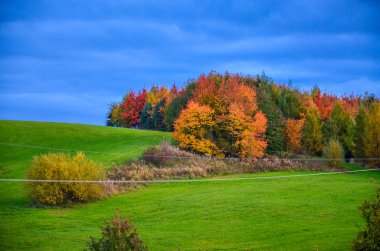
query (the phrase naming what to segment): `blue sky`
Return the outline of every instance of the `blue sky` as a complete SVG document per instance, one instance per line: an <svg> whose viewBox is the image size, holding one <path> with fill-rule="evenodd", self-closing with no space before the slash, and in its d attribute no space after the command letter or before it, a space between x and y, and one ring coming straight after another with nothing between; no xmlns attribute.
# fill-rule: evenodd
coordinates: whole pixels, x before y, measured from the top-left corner
<svg viewBox="0 0 380 251"><path fill-rule="evenodd" d="M67 1L32 1L2 0L0 7L0 119L52 121L99 124L104 124L107 104L120 100L127 91L150 87L153 83L170 85L174 83L182 87L187 80L210 71L238 73L254 75L264 72L278 82L287 83L290 79L294 86L300 89L309 89L317 83L323 90L339 94L363 94L366 90L380 96L380 7L379 1L269 1L117 1L111 0Z"/></svg>

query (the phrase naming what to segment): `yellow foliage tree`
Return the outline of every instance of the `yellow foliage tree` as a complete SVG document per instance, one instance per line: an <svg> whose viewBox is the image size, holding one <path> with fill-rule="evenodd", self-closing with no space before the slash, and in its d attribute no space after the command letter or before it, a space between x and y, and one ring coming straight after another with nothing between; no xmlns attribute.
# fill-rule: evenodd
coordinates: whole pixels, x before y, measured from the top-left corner
<svg viewBox="0 0 380 251"><path fill-rule="evenodd" d="M368 118L364 137L368 140L365 141L364 148L365 156L369 158L376 158L380 157L380 102L375 102L377 103L373 103L368 113Z"/></svg>
<svg viewBox="0 0 380 251"><path fill-rule="evenodd" d="M216 144L210 140L212 131L215 124L214 115L214 111L209 106L196 104L196 102L190 101L186 109L182 110L178 119L176 120L174 125L175 131L173 135L179 142L180 147L194 152L204 154L207 156L215 155L213 156L224 157L223 153L219 150Z"/></svg>
<svg viewBox="0 0 380 251"><path fill-rule="evenodd" d="M158 102L160 102L163 98L167 97L169 93L168 89L164 86L160 87L152 87L150 91L147 93L146 102L146 103L150 103L154 108L156 106Z"/></svg>
<svg viewBox="0 0 380 251"><path fill-rule="evenodd" d="M236 105L232 104L230 107L230 111L227 115L220 118L223 129L228 136L229 134L231 149L228 149L232 156L247 157L262 157L264 153L267 143L265 139L266 122L267 122L265 115L261 112L257 112L254 117L248 116Z"/></svg>

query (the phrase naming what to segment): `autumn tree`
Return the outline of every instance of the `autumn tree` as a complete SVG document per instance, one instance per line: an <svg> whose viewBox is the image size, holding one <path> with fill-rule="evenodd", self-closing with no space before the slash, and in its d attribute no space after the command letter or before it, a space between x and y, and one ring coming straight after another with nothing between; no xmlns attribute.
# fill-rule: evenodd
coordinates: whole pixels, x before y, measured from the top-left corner
<svg viewBox="0 0 380 251"><path fill-rule="evenodd" d="M147 94L145 88L136 95L134 92L129 92L125 97L121 105L120 118L125 121L125 123L124 121L125 126L132 126L130 127L138 126L140 123L140 115L146 103Z"/></svg>
<svg viewBox="0 0 380 251"><path fill-rule="evenodd" d="M338 140L336 139L330 139L326 144L323 149L322 153L323 157L327 159L328 163L331 167L337 167L344 159L344 150L342 146Z"/></svg>
<svg viewBox="0 0 380 251"><path fill-rule="evenodd" d="M370 135L368 132L368 114L366 108L363 106L361 106L357 115L355 119L356 123L356 127L354 136L355 146L353 152L354 156L357 158L365 158L366 156L366 150L368 147L368 142L371 142Z"/></svg>
<svg viewBox="0 0 380 251"><path fill-rule="evenodd" d="M305 119L287 119L285 123L285 134L286 148L288 152L299 152L302 148L301 142L302 136L302 130L304 123Z"/></svg>
<svg viewBox="0 0 380 251"><path fill-rule="evenodd" d="M213 129L209 139L218 150L216 155L224 155L238 157L262 157L265 151L267 144L265 137L266 123L266 118L264 114L258 110L255 91L250 87L244 84L238 76L226 74L222 76L211 72L208 76L203 75L198 78L196 88L193 95L193 102L202 107L204 106L209 108L213 111L212 118L214 122ZM176 122L175 137L180 141L178 131L187 126L180 117Z"/></svg>
<svg viewBox="0 0 380 251"><path fill-rule="evenodd" d="M202 104L206 104L214 109L216 116L217 128L215 136L215 141L220 148L224 152L229 156L250 157L262 157L265 151L267 144L265 137L266 123L267 121L265 115L258 110L255 90L243 83L239 76L231 75L227 73L223 76L215 73L211 73L207 76L201 76L198 80L197 88L194 94L194 99ZM232 139L230 135L237 132L241 135ZM238 123L239 119L245 123ZM254 144L251 147L247 142Z"/></svg>
<svg viewBox="0 0 380 251"><path fill-rule="evenodd" d="M323 138L322 125L322 121L316 109L311 109L306 113L304 125L302 131L302 143L308 153L313 154L320 154L322 150L323 146Z"/></svg>
<svg viewBox="0 0 380 251"><path fill-rule="evenodd" d="M319 113L323 121L325 121L329 118L335 104L337 103L338 99L336 96L325 93L321 94L321 92L319 88L315 86L312 92L312 96L315 103L318 108Z"/></svg>
<svg viewBox="0 0 380 251"><path fill-rule="evenodd" d="M370 158L379 158L380 156L380 102L373 102L368 113L367 126L365 126L364 134L363 137L365 140L364 149L365 157ZM378 161L375 163L379 164L380 162Z"/></svg>
<svg viewBox="0 0 380 251"><path fill-rule="evenodd" d="M146 102L152 104L152 107L155 107L162 99L167 97L169 96L169 92L167 88L164 86L161 87L153 86L149 92L147 92L146 97Z"/></svg>
<svg viewBox="0 0 380 251"><path fill-rule="evenodd" d="M344 109L350 116L355 117L359 110L360 104L360 98L357 96L351 95L349 96L345 96L341 98L342 105Z"/></svg>
<svg viewBox="0 0 380 251"><path fill-rule="evenodd" d="M113 103L109 105L109 109L107 115L106 127L107 126L120 127L121 125L119 117L120 108L120 104L116 103Z"/></svg>
<svg viewBox="0 0 380 251"><path fill-rule="evenodd" d="M186 109L182 110L178 119L176 120L174 125L175 129L173 136L179 141L179 146L184 149L197 153L204 154L207 156L215 155L213 156L223 156L223 153L219 149L217 145L212 141L213 130L216 124L214 117L214 110L206 105L200 105L195 102L190 101Z"/></svg>

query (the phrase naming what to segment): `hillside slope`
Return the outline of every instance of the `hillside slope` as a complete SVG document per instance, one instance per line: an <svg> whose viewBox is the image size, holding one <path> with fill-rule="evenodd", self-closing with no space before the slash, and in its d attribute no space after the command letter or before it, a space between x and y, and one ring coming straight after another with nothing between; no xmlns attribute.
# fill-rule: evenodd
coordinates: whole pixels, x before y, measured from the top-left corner
<svg viewBox="0 0 380 251"><path fill-rule="evenodd" d="M81 151L88 151L87 154L91 159L102 163L105 167L109 167L113 162L119 163L131 158L139 156L143 150L153 145L157 145L162 141L171 139L171 133L155 131L137 130L132 129L76 124L36 122L14 121L0 121L0 153L1 151L0 162L1 168L0 177L13 178L20 178L24 177L25 169L31 161L33 155L43 153L61 151L56 149L63 149ZM53 149L42 149L38 147L49 148Z"/></svg>
<svg viewBox="0 0 380 251"><path fill-rule="evenodd" d="M245 250L249 249L260 250L349 250L351 242L363 221L357 207L366 198L373 196L375 190L371 178L380 181L380 172L345 174L275 179L194 183L173 183L149 185L136 191L111 197L100 201L64 208L37 208L31 207L25 197L22 184L18 183L0 182L0 250L83 250L90 235L99 236L100 232L99 227L114 214L116 209L120 209L123 215L131 219L138 226L140 236L152 250ZM131 154L140 154L143 149L171 137L168 133L69 124L7 121L0 121L0 142L9 145L0 145L1 178L22 178L33 155L50 151L46 149L15 147L8 144L17 144L79 150L120 153L122 154L88 154L89 157L109 167L113 161L121 162L132 157ZM240 175L245 177L262 176L291 175L295 173L282 172L248 175Z"/></svg>

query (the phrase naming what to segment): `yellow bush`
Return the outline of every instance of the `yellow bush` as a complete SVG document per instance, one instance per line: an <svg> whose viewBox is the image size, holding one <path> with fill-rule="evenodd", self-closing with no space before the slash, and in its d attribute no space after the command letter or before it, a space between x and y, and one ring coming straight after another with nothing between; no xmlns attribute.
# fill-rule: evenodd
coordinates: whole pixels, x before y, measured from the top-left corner
<svg viewBox="0 0 380 251"><path fill-rule="evenodd" d="M323 156L328 160L328 164L332 167L337 167L343 161L344 157L344 150L342 146L338 140L332 139L331 139L323 149Z"/></svg>
<svg viewBox="0 0 380 251"><path fill-rule="evenodd" d="M85 156L82 152L78 152L73 158L70 154L55 153L51 153L44 155L34 157L31 166L27 174L27 179L42 180L104 180L106 176L104 169L95 163L85 157ZM105 194L102 184L94 183L52 182L31 182L26 185L28 196L33 202L39 205L63 205L75 202L83 202L97 199L103 197Z"/></svg>

